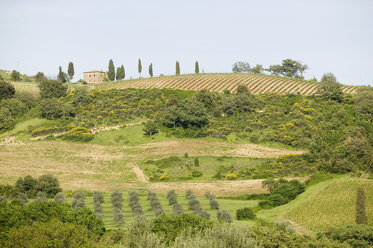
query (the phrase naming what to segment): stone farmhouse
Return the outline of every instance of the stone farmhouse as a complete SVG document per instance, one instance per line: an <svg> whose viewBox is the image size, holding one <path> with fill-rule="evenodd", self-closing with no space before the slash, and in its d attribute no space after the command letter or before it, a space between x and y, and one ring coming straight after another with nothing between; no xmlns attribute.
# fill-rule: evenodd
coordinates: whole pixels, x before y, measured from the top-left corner
<svg viewBox="0 0 373 248"><path fill-rule="evenodd" d="M84 81L86 81L88 83L98 83L103 82L106 77L107 79L107 74L105 72L96 70L91 71L85 72L84 73Z"/></svg>

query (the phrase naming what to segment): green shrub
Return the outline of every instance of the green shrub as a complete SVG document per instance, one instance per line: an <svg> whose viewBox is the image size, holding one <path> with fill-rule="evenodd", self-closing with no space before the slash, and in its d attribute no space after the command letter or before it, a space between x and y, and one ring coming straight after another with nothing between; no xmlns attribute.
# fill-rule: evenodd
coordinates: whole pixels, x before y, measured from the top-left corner
<svg viewBox="0 0 373 248"><path fill-rule="evenodd" d="M211 209L219 209L219 205L216 199L212 198L211 200L210 198L209 204Z"/></svg>
<svg viewBox="0 0 373 248"><path fill-rule="evenodd" d="M271 194L268 198L268 201L270 205L274 207L279 206L285 204L289 202L289 199L280 194L276 193L275 194Z"/></svg>
<svg viewBox="0 0 373 248"><path fill-rule="evenodd" d="M40 82L39 86L40 90L40 94L42 98L58 98L66 96L67 90L67 86L62 83L62 82L55 80L48 80Z"/></svg>
<svg viewBox="0 0 373 248"><path fill-rule="evenodd" d="M74 209L77 210L81 209L85 207L85 196L83 192L76 192L74 195L74 200L73 198L72 204L71 204Z"/></svg>
<svg viewBox="0 0 373 248"><path fill-rule="evenodd" d="M40 108L41 116L44 118L51 119L62 118L66 118L73 117L75 114L72 105L68 103L62 101L55 98L49 98L47 99L43 99L40 103Z"/></svg>
<svg viewBox="0 0 373 248"><path fill-rule="evenodd" d="M177 215L177 216L185 214L184 213L184 211L182 205L178 203L174 203L176 204L173 204L173 215Z"/></svg>
<svg viewBox="0 0 373 248"><path fill-rule="evenodd" d="M163 215L159 217L153 219L152 224L152 232L163 235L166 242L174 241L176 237L185 231L190 230L192 236L199 232L199 231L207 229L212 227L212 222L198 216L189 214L177 216L167 215Z"/></svg>
<svg viewBox="0 0 373 248"><path fill-rule="evenodd" d="M15 90L14 86L12 84L8 83L4 80L1 77L0 79L0 101L4 99L12 98L15 94L16 91Z"/></svg>
<svg viewBox="0 0 373 248"><path fill-rule="evenodd" d="M14 69L11 73L11 80L14 81L21 81L21 76L20 72L19 72L15 70Z"/></svg>
<svg viewBox="0 0 373 248"><path fill-rule="evenodd" d="M72 247L101 247L97 242L99 238L84 226L73 223L68 223L57 220L51 220L48 222L35 222L30 225L26 225L14 228L9 232L5 247L22 247L26 248L43 247L53 247L57 248Z"/></svg>
<svg viewBox="0 0 373 248"><path fill-rule="evenodd" d="M6 99L1 101L0 104L0 108L2 107L7 108L10 112L11 116L14 118L25 112L27 109L26 105L21 101L19 99L13 98L9 98L11 99Z"/></svg>
<svg viewBox="0 0 373 248"><path fill-rule="evenodd" d="M346 226L329 228L326 232L317 234L318 239L322 239L324 237L341 242L345 242L353 247L360 248L367 248L373 246L373 226L363 225L350 225Z"/></svg>
<svg viewBox="0 0 373 248"><path fill-rule="evenodd" d="M177 200L177 195L175 191L176 190L172 190L167 193L167 198L169 202L169 205L173 205L179 202Z"/></svg>
<svg viewBox="0 0 373 248"><path fill-rule="evenodd" d="M192 173L192 177L200 177L204 174L200 171L193 171Z"/></svg>
<svg viewBox="0 0 373 248"><path fill-rule="evenodd" d="M0 133L3 132L4 132L13 128L15 124L15 120L14 119L11 115L11 113L8 108L1 107L0 110Z"/></svg>
<svg viewBox="0 0 373 248"><path fill-rule="evenodd" d="M245 207L246 208L238 209L236 211L236 216L237 220L254 219L255 219L256 216L255 215L252 210L252 209Z"/></svg>
<svg viewBox="0 0 373 248"><path fill-rule="evenodd" d="M36 196L35 202L38 203L45 201L47 201L47 194L45 192L39 191Z"/></svg>
<svg viewBox="0 0 373 248"><path fill-rule="evenodd" d="M217 212L217 216L218 220L225 221L223 222L229 223L233 222L233 219L231 215L228 211L224 210L218 210Z"/></svg>
<svg viewBox="0 0 373 248"><path fill-rule="evenodd" d="M64 203L65 201L65 195L61 192L60 192L56 194L54 198L55 202L60 203Z"/></svg>
<svg viewBox="0 0 373 248"><path fill-rule="evenodd" d="M207 220L211 219L210 218L210 214L206 211L205 211L201 208L196 211L195 212L196 215Z"/></svg>
<svg viewBox="0 0 373 248"><path fill-rule="evenodd" d="M88 142L94 138L94 134L92 134L90 130L83 127L78 127L72 129L67 133L63 135L62 136L63 139L68 140L75 141Z"/></svg>

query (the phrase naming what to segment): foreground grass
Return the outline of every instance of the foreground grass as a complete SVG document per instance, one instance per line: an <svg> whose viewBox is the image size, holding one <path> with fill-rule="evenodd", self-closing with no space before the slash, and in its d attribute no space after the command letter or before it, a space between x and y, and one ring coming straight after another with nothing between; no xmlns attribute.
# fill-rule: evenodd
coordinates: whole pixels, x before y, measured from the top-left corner
<svg viewBox="0 0 373 248"><path fill-rule="evenodd" d="M232 200L218 199L219 207L230 212L233 218L235 218L235 213L237 209L247 207L253 207L257 205L258 201L248 201ZM112 204L110 200L110 192L104 192L103 215L103 220L107 229L110 230L120 228L114 224L113 219L113 209ZM123 191L123 206L122 208L124 216L124 221L126 226L133 221L134 217L128 204L128 193ZM144 191L138 194L139 196L141 205L144 212L145 217L150 218L155 217L154 212L150 208L150 204L148 199L147 201L147 193ZM202 196L197 197L201 203L202 207L205 211L209 212L211 216L210 220L217 220L217 211L210 208L208 199ZM165 214L170 215L172 214L172 208L169 204L165 194L158 193L157 195L162 206L165 212ZM184 194L178 194L178 201L183 207L183 208L186 213L192 213L194 212L188 209L188 202ZM87 207L93 210L93 197L91 192L87 192L85 200L86 207ZM67 197L65 202L71 203L73 199L72 197ZM246 221L237 221L235 222L246 223Z"/></svg>

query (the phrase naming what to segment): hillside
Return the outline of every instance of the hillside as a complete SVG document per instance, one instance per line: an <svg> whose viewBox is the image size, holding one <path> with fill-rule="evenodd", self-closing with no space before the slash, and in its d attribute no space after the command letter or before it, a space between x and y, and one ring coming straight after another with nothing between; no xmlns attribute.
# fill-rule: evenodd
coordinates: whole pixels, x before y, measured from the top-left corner
<svg viewBox="0 0 373 248"><path fill-rule="evenodd" d="M117 82L103 83L95 85L93 86L97 89L116 89L137 88L141 89L146 88L167 88L187 90L196 90L207 89L211 91L223 92L224 90L235 91L238 85L242 84L247 86L250 91L255 94L260 94L273 92L282 93L296 93L300 92L303 95L311 95L316 93L320 84L316 83L275 76L248 74L216 73L218 74L195 74L175 76L166 76L150 78L145 78L126 80ZM343 86L343 91L346 93L353 93L357 90L355 86Z"/></svg>

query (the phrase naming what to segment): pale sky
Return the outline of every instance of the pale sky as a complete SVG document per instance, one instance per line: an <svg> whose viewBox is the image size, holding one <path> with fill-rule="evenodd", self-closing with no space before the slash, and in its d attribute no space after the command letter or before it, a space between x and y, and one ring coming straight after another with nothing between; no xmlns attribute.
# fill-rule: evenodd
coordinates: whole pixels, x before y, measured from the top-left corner
<svg viewBox="0 0 373 248"><path fill-rule="evenodd" d="M96 69L107 71L109 59L113 59L115 67L123 64L126 70L126 78L138 77L137 62L140 57L143 65L143 76L148 76L148 64L153 63L154 75L164 74L172 76L175 72L175 60L180 61L181 73L194 73L194 62L198 59L201 72L231 72L232 64L238 61L246 61L252 65L262 64L266 67L272 64L280 64L282 59L289 58L302 61L311 68L304 74L307 79L315 76L318 80L326 72L333 72L339 81L344 84L373 85L373 0L367 0L229 0L190 0L186 1L172 0L101 1L95 0L0 0L0 69L10 70L19 69L21 73L33 75L40 71L49 76L56 76L60 64L65 72L69 61L73 61L75 68L74 82L83 77L83 72Z"/></svg>

